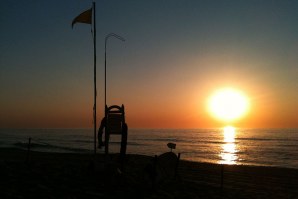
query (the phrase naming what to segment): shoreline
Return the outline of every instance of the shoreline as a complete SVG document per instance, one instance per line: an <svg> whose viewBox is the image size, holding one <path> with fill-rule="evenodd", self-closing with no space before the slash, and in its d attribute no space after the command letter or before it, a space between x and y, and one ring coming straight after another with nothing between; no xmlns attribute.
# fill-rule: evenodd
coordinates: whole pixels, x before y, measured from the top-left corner
<svg viewBox="0 0 298 199"><path fill-rule="evenodd" d="M184 161L198 163L202 163L218 165L224 165L239 166L258 167L266 167L275 168L294 169L298 169L298 168L292 167L290 166L286 167L275 165L258 164L254 163L250 164L248 163L244 163L226 164L222 164L211 161L203 161L197 160L199 161L194 160L191 158L184 158L183 153L182 151L181 154L182 155L181 160ZM41 150L37 150L31 149L32 152L43 153L47 153L52 154L50 153L57 154L68 154L89 155L93 155L93 150L78 149L71 151L53 151ZM22 146L18 147L0 147L0 153L1 155L1 150L7 150L5 149L11 150L15 150L26 151L27 153L27 149L28 143L23 143ZM128 155L135 155L146 156L151 157L151 156L146 154L128 153ZM104 151L99 152L99 150L97 150L97 155L104 155ZM154 155L157 155L162 153L158 153Z"/></svg>
<svg viewBox="0 0 298 199"><path fill-rule="evenodd" d="M181 159L199 162L205 162L219 164L228 164L266 166L274 166L286 168L298 168L298 164L296 154L298 143L298 131L277 131L266 129L261 131L255 130L248 131L241 129L235 133L235 137L232 143L226 142L224 137L225 135L220 129L212 131L206 130L166 130L140 130L130 129L129 141L127 147L127 152L131 154L140 154L152 156L160 154L170 150L165 145L170 142L177 143L177 149L174 151L182 154ZM94 140L89 131L76 129L60 130L53 130L49 129L39 130L11 130L5 131L1 131L1 147L9 147L27 149L28 145L28 139L32 137L31 144L31 149L37 151L65 153L92 153ZM115 152L119 152L119 136L114 136L111 145L111 151ZM100 149L99 153L103 153Z"/></svg>
<svg viewBox="0 0 298 199"><path fill-rule="evenodd" d="M155 158L149 156L133 154L127 154L125 162L125 170L119 171L117 163L118 154L110 154L108 167L103 153L96 156L95 166L93 165L94 159L94 154L60 153L39 152L31 151L27 160L27 150L7 148L0 148L0 160L1 186L3 187L0 192L0 198L15 198L19 197L32 198L38 197L47 198L117 198L121 197L134 198L293 198L298 197L298 192L297 188L298 180L298 169L257 166L235 165L223 165L188 161L184 160L179 160L178 173L177 178L165 178L153 188L150 180L145 171L146 166L152 162Z"/></svg>

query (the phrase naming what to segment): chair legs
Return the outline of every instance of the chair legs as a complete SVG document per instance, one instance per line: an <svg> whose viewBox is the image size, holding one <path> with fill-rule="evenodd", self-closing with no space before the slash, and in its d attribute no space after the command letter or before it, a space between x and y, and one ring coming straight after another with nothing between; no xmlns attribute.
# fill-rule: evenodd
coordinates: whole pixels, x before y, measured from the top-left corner
<svg viewBox="0 0 298 199"><path fill-rule="evenodd" d="M120 156L119 161L121 170L123 171L124 169L125 159L126 153L128 132L128 128L126 123L124 123L121 138ZM108 157L109 151L109 142L110 136L106 131L105 133L105 153L106 157Z"/></svg>
<svg viewBox="0 0 298 199"><path fill-rule="evenodd" d="M124 158L126 153L127 141L127 134L128 128L126 122L123 126L123 130L121 138L121 145L120 154L121 158Z"/></svg>
<svg viewBox="0 0 298 199"><path fill-rule="evenodd" d="M124 158L126 154L127 142L128 128L126 123L123 124L123 129L121 137L121 143L120 154L120 158L122 159ZM109 142L110 136L106 131L105 134L105 154L108 154L109 152Z"/></svg>
<svg viewBox="0 0 298 199"><path fill-rule="evenodd" d="M109 152L109 142L110 136L106 131L105 136L105 154L107 155Z"/></svg>

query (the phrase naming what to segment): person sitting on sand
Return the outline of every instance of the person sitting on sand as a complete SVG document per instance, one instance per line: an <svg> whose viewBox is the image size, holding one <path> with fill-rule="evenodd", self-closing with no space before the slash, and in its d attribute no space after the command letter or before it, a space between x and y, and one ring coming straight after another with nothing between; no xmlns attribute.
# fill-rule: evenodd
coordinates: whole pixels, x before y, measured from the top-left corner
<svg viewBox="0 0 298 199"><path fill-rule="evenodd" d="M104 146L104 144L102 140L102 136L104 131L102 130L105 128L106 124L106 117L104 117L101 121L100 128L99 126L98 132L98 136L97 134L98 138L98 148L102 148L100 147Z"/></svg>

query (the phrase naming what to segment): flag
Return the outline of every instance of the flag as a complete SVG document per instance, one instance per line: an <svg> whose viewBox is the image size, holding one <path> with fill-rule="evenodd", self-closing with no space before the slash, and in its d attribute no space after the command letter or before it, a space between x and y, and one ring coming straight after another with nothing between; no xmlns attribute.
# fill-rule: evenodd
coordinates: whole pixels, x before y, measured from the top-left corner
<svg viewBox="0 0 298 199"><path fill-rule="evenodd" d="M74 25L76 23L81 23L92 24L92 9L93 8L89 9L83 12L75 18L72 22L72 29Z"/></svg>

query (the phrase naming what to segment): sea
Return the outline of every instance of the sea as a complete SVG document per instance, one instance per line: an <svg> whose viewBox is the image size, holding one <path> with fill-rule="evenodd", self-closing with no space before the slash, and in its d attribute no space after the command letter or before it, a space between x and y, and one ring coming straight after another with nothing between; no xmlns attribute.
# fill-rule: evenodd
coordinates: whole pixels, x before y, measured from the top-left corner
<svg viewBox="0 0 298 199"><path fill-rule="evenodd" d="M280 129L254 129L236 128L229 126L223 128L201 129L129 129L127 151L128 154L141 154L153 157L172 150L173 152L181 154L181 159L199 162L204 162L220 164L230 164L294 168L298 169L298 128ZM74 153L94 153L94 133L93 129L0 129L0 148L17 148L27 150L29 139L31 137L31 150L45 152ZM113 153L119 153L120 149L120 135L111 135L110 142L110 151ZM168 148L167 143L172 143L176 144L175 150ZM104 149L97 149L97 153L104 153Z"/></svg>

